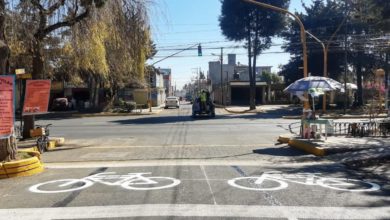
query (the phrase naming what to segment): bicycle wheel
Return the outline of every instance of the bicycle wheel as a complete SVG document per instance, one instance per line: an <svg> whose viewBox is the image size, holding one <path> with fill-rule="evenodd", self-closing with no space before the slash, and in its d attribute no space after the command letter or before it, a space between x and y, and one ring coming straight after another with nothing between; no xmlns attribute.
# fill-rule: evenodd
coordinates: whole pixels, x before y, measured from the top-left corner
<svg viewBox="0 0 390 220"><path fill-rule="evenodd" d="M48 151L49 149L49 140L48 136L44 136L43 145L45 151Z"/></svg>
<svg viewBox="0 0 390 220"><path fill-rule="evenodd" d="M228 181L228 184L234 187L247 190L262 191L271 191L280 190L288 187L288 184L285 182L280 180L267 178L255 177L240 177L238 178L232 179Z"/></svg>
<svg viewBox="0 0 390 220"><path fill-rule="evenodd" d="M357 192L368 191L375 191L380 189L380 187L378 184L361 180L350 179L342 178L322 178L317 181L317 184L323 187L332 189L336 190L347 191Z"/></svg>
<svg viewBox="0 0 390 220"><path fill-rule="evenodd" d="M83 189L89 187L93 185L93 182L88 180L82 179L61 179L59 180L48 181L34 185L29 188L30 191L36 193L58 193L69 192Z"/></svg>
<svg viewBox="0 0 390 220"><path fill-rule="evenodd" d="M46 149L45 144L46 142L42 139L44 138L40 137L37 139L37 146L38 150L41 154L44 153L45 149Z"/></svg>
<svg viewBox="0 0 390 220"><path fill-rule="evenodd" d="M182 182L181 181L177 179L168 177L144 177L156 183L139 182L135 183L131 181L124 182L121 186L126 189L133 190L155 190L173 187L178 185Z"/></svg>

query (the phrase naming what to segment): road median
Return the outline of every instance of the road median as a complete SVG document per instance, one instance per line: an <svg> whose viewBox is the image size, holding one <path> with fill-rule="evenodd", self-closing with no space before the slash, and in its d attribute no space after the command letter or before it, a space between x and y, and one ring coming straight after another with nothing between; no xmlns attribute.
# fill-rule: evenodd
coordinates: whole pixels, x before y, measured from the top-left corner
<svg viewBox="0 0 390 220"><path fill-rule="evenodd" d="M291 139L288 141L288 145L295 148L302 150L308 153L312 154L316 156L324 156L326 155L326 151L324 148L317 144L306 140L300 139Z"/></svg>

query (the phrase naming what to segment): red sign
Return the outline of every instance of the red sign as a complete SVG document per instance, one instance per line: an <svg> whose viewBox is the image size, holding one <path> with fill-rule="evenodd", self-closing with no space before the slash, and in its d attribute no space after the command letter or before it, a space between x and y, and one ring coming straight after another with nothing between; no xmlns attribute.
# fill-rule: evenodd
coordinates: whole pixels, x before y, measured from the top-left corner
<svg viewBox="0 0 390 220"><path fill-rule="evenodd" d="M14 104L15 80L14 76L1 75L0 78L0 138L2 138L9 137L13 132L14 121L15 117L14 110Z"/></svg>
<svg viewBox="0 0 390 220"><path fill-rule="evenodd" d="M27 80L26 83L26 92L23 109L23 115L28 115L43 114L48 112L48 107L50 95L51 81L49 80Z"/></svg>

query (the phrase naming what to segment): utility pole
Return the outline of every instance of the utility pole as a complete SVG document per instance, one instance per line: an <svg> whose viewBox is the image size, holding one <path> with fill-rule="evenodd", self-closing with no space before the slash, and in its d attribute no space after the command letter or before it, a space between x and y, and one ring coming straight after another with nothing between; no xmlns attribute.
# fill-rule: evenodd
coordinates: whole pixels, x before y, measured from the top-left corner
<svg viewBox="0 0 390 220"><path fill-rule="evenodd" d="M228 97L228 95L227 95L229 92L229 86L228 88L229 80L229 72L228 71L224 71L226 72L226 92L225 101L225 105L226 105Z"/></svg>
<svg viewBox="0 0 390 220"><path fill-rule="evenodd" d="M221 83L220 81L221 89L220 87L221 95L221 104L224 105L223 84L223 47L221 47L220 63L220 69Z"/></svg>
<svg viewBox="0 0 390 220"><path fill-rule="evenodd" d="M151 89L152 85L152 78L151 71L149 71L149 81L148 86L149 84L148 89L149 96L148 98L149 112L152 112L152 96L151 92L152 93Z"/></svg>

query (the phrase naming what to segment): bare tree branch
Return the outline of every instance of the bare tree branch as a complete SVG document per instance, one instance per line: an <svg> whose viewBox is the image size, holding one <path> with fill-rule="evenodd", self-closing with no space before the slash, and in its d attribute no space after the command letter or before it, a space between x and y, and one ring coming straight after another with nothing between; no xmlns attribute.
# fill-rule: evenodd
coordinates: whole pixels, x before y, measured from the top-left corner
<svg viewBox="0 0 390 220"><path fill-rule="evenodd" d="M86 8L84 12L68 20L56 23L49 26L44 29L40 34L44 36L45 36L55 30L64 27L69 27L82 20L88 16L90 11L90 9Z"/></svg>
<svg viewBox="0 0 390 220"><path fill-rule="evenodd" d="M49 15L53 13L54 11L58 9L65 4L65 0L60 0L51 6L46 10L46 14Z"/></svg>

